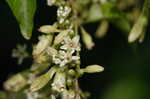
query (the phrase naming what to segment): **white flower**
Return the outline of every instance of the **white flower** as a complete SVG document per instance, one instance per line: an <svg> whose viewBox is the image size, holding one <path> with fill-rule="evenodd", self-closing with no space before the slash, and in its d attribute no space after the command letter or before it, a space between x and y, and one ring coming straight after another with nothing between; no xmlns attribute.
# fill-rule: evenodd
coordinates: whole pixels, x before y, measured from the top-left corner
<svg viewBox="0 0 150 99"><path fill-rule="evenodd" d="M57 16L60 17L66 17L70 14L71 10L71 8L67 6L62 7L64 6L60 6L57 11Z"/></svg>
<svg viewBox="0 0 150 99"><path fill-rule="evenodd" d="M74 52L75 51L80 51L80 47L79 38L80 40L79 36L76 36L71 39L68 35L64 40L65 41L61 43L65 45L63 45L59 48L65 50L70 50Z"/></svg>
<svg viewBox="0 0 150 99"><path fill-rule="evenodd" d="M59 64L60 67L62 67L68 63L72 61L75 61L80 59L80 57L78 56L73 56L72 53L71 53L68 51L66 52L62 50L60 50L58 55L57 56L53 56L53 60L55 64Z"/></svg>
<svg viewBox="0 0 150 99"><path fill-rule="evenodd" d="M66 19L69 15L71 11L71 8L68 6L60 6L57 11L57 15L59 23L62 24L64 22L65 22Z"/></svg>

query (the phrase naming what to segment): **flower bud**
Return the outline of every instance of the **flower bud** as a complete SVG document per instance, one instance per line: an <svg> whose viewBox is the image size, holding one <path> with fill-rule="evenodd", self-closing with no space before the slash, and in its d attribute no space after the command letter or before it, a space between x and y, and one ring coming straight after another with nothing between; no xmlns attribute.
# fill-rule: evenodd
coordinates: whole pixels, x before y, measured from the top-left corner
<svg viewBox="0 0 150 99"><path fill-rule="evenodd" d="M41 54L51 43L53 36L52 35L48 35L46 36L44 35L39 38L40 40L36 46L35 47L33 51L33 55L36 55L34 56Z"/></svg>
<svg viewBox="0 0 150 99"><path fill-rule="evenodd" d="M49 47L46 49L47 54L51 56L56 55L57 54L57 50L55 48Z"/></svg>
<svg viewBox="0 0 150 99"><path fill-rule="evenodd" d="M90 50L91 49L92 49L95 44L94 43L90 34L86 32L84 28L81 28L82 38L83 38L83 42L86 46L86 48Z"/></svg>
<svg viewBox="0 0 150 99"><path fill-rule="evenodd" d="M39 30L41 32L48 34L55 32L60 32L60 30L59 30L54 26L48 25L44 25L40 27Z"/></svg>
<svg viewBox="0 0 150 99"><path fill-rule="evenodd" d="M20 74L15 75L13 76L4 83L4 88L8 90L17 92L18 91L25 87L27 84L27 80Z"/></svg>
<svg viewBox="0 0 150 99"><path fill-rule="evenodd" d="M89 73L93 73L100 72L104 71L104 68L102 66L96 65L91 65L87 66L84 70L83 68L83 72Z"/></svg>
<svg viewBox="0 0 150 99"><path fill-rule="evenodd" d="M131 43L137 40L138 38L139 40L141 36L142 36L146 29L147 23L148 25L148 21L147 17L146 17L142 15L141 15L133 27L128 37L128 42Z"/></svg>
<svg viewBox="0 0 150 99"><path fill-rule="evenodd" d="M36 62L40 64L47 62L49 59L49 57L45 55L41 54L39 55L34 57L35 62Z"/></svg>
<svg viewBox="0 0 150 99"><path fill-rule="evenodd" d="M54 79L53 83L50 85L52 85L52 89L55 91L60 92L64 91L66 88L66 76L65 72L58 71L55 76Z"/></svg>
<svg viewBox="0 0 150 99"><path fill-rule="evenodd" d="M54 44L56 45L62 42L64 39L68 34L69 30L65 30L61 32L55 37Z"/></svg>
<svg viewBox="0 0 150 99"><path fill-rule="evenodd" d="M109 25L108 21L104 20L103 20L100 25L99 25L97 30L96 33L96 37L100 38L104 37L107 33L107 32Z"/></svg>
<svg viewBox="0 0 150 99"><path fill-rule="evenodd" d="M75 99L75 91L73 90L65 90L65 91L61 93L61 95L62 99Z"/></svg>
<svg viewBox="0 0 150 99"><path fill-rule="evenodd" d="M54 67L50 69L47 73L42 75L39 77L35 78L35 81L34 79L30 87L30 91L33 92L37 91L42 88L47 84L49 80L51 80L56 71L56 67L55 69Z"/></svg>

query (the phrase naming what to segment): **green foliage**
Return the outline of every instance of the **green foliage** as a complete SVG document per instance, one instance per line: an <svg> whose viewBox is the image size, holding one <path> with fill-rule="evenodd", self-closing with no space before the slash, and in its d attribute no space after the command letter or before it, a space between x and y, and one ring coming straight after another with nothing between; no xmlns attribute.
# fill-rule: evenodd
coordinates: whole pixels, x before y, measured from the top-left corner
<svg viewBox="0 0 150 99"><path fill-rule="evenodd" d="M29 39L31 38L33 26L33 20L36 8L36 0L6 0L10 7L17 20L21 30L21 32L24 38Z"/></svg>

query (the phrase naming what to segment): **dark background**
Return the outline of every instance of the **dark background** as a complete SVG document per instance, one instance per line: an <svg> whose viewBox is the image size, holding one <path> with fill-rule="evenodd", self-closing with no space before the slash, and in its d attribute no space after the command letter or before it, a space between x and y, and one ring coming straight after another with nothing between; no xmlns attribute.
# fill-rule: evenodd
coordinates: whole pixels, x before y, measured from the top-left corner
<svg viewBox="0 0 150 99"><path fill-rule="evenodd" d="M150 83L149 77L150 73L150 35L150 31L148 26L146 35L145 40L142 44L138 44L137 48L133 48L127 41L126 38L121 31L111 24L108 32L107 36L102 39L98 39L94 37L94 33L98 24L99 23L91 24L86 25L87 31L91 33L94 38L96 45L93 50L89 51L87 49L83 48L81 55L82 63L82 67L86 66L90 64L99 64L105 67L105 71L101 73L91 74L85 74L80 80L80 85L82 89L91 92L91 99L150 99L149 93ZM30 41L26 41L21 35L20 32L19 27L10 9L6 3L1 0L0 3L0 87L2 90L2 83L11 75L30 67L31 61L26 59L22 66L17 66L17 60L12 58L11 55L12 49L15 48L17 43L26 43L31 45ZM45 24L52 24L56 19L56 7L50 7L46 6L45 0L38 0L38 8L35 17L35 24L33 36L32 41L36 41L36 36L40 34L37 32L37 28Z"/></svg>

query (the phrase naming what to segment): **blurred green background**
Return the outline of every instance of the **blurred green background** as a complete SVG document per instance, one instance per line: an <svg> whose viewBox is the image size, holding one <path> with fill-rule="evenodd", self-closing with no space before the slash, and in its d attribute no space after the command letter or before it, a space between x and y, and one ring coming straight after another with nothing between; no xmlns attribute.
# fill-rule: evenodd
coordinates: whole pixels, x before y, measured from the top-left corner
<svg viewBox="0 0 150 99"><path fill-rule="evenodd" d="M110 24L109 30L107 34L104 38L100 39L95 38L94 34L97 27L98 23L90 24L84 26L92 35L96 44L93 50L89 51L83 47L81 55L82 63L82 67L91 64L99 64L105 67L105 71L101 73L91 74L85 74L80 80L80 85L83 90L91 92L91 99L150 99L149 93L150 91L150 81L149 77L150 73L150 31L150 24L148 28L147 28L145 40L142 44L137 44L136 47L130 44L128 44L127 39L120 30L116 28L113 24ZM2 90L2 83L11 75L30 67L31 60L25 60L22 66L18 66L16 59L11 58L11 54L12 50L16 45L18 43L26 43L31 45L30 41L27 41L21 36L18 25L13 15L5 1L0 0L0 5L0 60L0 74L1 72L0 79L0 87ZM39 33L37 30L41 25L48 24L52 24L56 19L56 7L47 7L45 1L41 0L38 0L38 8L36 13L34 30L33 37L31 41L35 42L38 39L35 39Z"/></svg>

